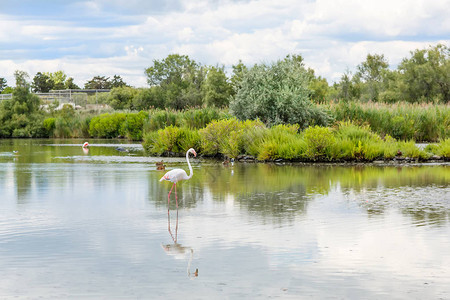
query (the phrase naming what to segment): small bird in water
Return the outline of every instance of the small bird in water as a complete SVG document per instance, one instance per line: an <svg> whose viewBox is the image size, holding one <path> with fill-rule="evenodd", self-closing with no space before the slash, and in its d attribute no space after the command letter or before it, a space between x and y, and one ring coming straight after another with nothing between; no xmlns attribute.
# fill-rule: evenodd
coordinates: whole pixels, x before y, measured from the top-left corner
<svg viewBox="0 0 450 300"><path fill-rule="evenodd" d="M159 161L161 162L156 162L157 170L165 170L165 167L167 166L165 166L163 161Z"/></svg>
<svg viewBox="0 0 450 300"><path fill-rule="evenodd" d="M129 150L124 148L125 147L116 147L115 150L122 152L129 152Z"/></svg>
<svg viewBox="0 0 450 300"><path fill-rule="evenodd" d="M232 158L229 160L227 159L221 163L225 166L229 166L231 164L232 167L234 164L234 158Z"/></svg>
<svg viewBox="0 0 450 300"><path fill-rule="evenodd" d="M88 148L89 147L89 143L87 142L85 142L82 147L84 148Z"/></svg>
<svg viewBox="0 0 450 300"><path fill-rule="evenodd" d="M16 154L19 152L17 150L13 150L13 153Z"/></svg>

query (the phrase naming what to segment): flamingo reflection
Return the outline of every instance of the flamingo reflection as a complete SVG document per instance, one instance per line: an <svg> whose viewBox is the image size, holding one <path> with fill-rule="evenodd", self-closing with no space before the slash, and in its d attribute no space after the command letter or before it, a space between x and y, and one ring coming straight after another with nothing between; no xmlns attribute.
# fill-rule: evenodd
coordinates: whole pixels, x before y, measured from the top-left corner
<svg viewBox="0 0 450 300"><path fill-rule="evenodd" d="M173 244L162 244L162 247L167 254L173 256L177 259L184 259L189 252L189 259L187 267L187 274L189 278L193 278L198 277L198 268L191 274L191 265L193 257L193 249L190 247L183 246L179 244L177 239L178 227L178 208L176 214L176 219L175 230L173 233L171 229L170 215L170 211L168 211L168 231L173 241Z"/></svg>

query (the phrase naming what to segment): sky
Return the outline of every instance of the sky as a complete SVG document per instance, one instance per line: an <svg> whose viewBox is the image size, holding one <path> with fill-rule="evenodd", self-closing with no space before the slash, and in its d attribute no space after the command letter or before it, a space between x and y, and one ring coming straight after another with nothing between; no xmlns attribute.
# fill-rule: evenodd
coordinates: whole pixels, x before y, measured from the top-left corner
<svg viewBox="0 0 450 300"><path fill-rule="evenodd" d="M81 87L95 76L112 77L119 74L129 85L136 87L148 87L144 71L156 60L162 60L170 54L187 55L201 65L222 66L229 70L241 60L246 65L275 62L289 54L301 54L307 66L315 70L315 75L325 77L330 84L338 81L345 72L354 72L358 64L362 63L368 54L383 54L393 70L405 58L409 58L414 50L427 48L441 43L450 46L450 0L255 0L98 0L88 1L0 0L0 76L6 79L9 86L15 86L14 71L19 70L27 72L31 81L37 72L54 72L62 70Z"/></svg>

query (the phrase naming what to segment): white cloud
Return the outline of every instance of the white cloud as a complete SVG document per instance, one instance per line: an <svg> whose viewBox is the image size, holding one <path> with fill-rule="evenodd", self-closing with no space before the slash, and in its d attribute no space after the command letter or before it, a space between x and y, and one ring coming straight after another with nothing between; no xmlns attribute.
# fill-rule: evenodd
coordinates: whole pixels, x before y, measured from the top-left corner
<svg viewBox="0 0 450 300"><path fill-rule="evenodd" d="M157 0L146 2L131 0L126 2L118 0L110 1L98 0L73 3L60 10L67 12L63 16L53 15L51 17L0 15L0 40L5 41L0 53L0 77L6 77L9 83L13 83L12 75L15 69L26 70L32 78L36 71L50 71L35 68L35 62L42 67L52 68L65 67L64 71L71 76L80 84L96 75L110 76L118 74L133 81L127 82L138 87L147 85L142 71L151 65L154 59L161 59L172 53L186 54L202 64L224 64L228 67L242 59L245 64L274 61L292 53L301 54L305 59L306 64L316 70L316 74L326 77L330 81L337 80L347 68L352 70L363 61L368 53L384 54L393 67L412 50L422 48L442 42L448 44L450 33L450 0L438 0L434 1L416 0L388 1L329 0L233 1L168 1ZM45 1L36 1L34 5L45 5Z"/></svg>

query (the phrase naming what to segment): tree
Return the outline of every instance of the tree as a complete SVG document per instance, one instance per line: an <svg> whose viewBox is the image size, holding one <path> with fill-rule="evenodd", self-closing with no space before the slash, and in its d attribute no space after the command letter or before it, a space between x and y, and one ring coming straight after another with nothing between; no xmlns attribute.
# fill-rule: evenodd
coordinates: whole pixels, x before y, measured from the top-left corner
<svg viewBox="0 0 450 300"><path fill-rule="evenodd" d="M207 106L220 108L224 107L228 107L230 97L232 94L232 87L228 80L224 70L224 66L220 67L211 67L208 69L206 78L203 84L202 88L204 95L204 101Z"/></svg>
<svg viewBox="0 0 450 300"><path fill-rule="evenodd" d="M62 70L51 73L46 73L50 78L53 82L53 90L61 90L65 89L65 84L67 76Z"/></svg>
<svg viewBox="0 0 450 300"><path fill-rule="evenodd" d="M117 110L126 109L133 109L132 105L132 101L137 92L137 90L133 88L125 86L121 86L123 87L116 87L111 89L111 90L108 94L108 104L113 108Z"/></svg>
<svg viewBox="0 0 450 300"><path fill-rule="evenodd" d="M32 88L33 92L38 93L48 93L52 88L53 90L54 83L52 79L45 73L37 72L33 79L32 86Z"/></svg>
<svg viewBox="0 0 450 300"><path fill-rule="evenodd" d="M397 84L399 92L406 101L414 102L425 101L430 101L434 99L442 101L446 103L450 102L450 48L442 44L438 44L437 46L426 49L411 51L411 58L404 58L398 67L400 74L399 79L401 82Z"/></svg>
<svg viewBox="0 0 450 300"><path fill-rule="evenodd" d="M120 87L124 87L128 86L119 75L114 75L112 80L111 83L111 88Z"/></svg>
<svg viewBox="0 0 450 300"><path fill-rule="evenodd" d="M7 86L7 80L4 78L0 78L0 93L2 93Z"/></svg>
<svg viewBox="0 0 450 300"><path fill-rule="evenodd" d="M85 84L85 89L110 89L111 87L111 82L109 81L109 77L101 76L94 76L91 80L86 83Z"/></svg>
<svg viewBox="0 0 450 300"><path fill-rule="evenodd" d="M65 89L80 89L80 87L74 83L74 79L71 77L67 78L67 79L65 83Z"/></svg>
<svg viewBox="0 0 450 300"><path fill-rule="evenodd" d="M318 103L324 103L328 95L329 87L328 83L326 79L321 77L321 76L316 77L314 73L314 70L309 68L307 73L309 73L311 78L308 87L311 91L311 95L310 97L313 102Z"/></svg>
<svg viewBox="0 0 450 300"><path fill-rule="evenodd" d="M383 80L388 70L389 65L387 61L383 55L373 54L375 55L368 54L364 62L357 66L357 71L356 75L365 83L366 96L369 100L378 101L379 94L382 89Z"/></svg>
<svg viewBox="0 0 450 300"><path fill-rule="evenodd" d="M16 70L14 73L14 75L16 83L16 88L24 87L25 88L29 88L29 84L28 81L29 75L28 73L24 71Z"/></svg>
<svg viewBox="0 0 450 300"><path fill-rule="evenodd" d="M19 86L14 89L12 100L0 101L0 137L42 137L44 133L43 126L43 115L39 112L40 100L36 95L30 93L28 86ZM24 76L24 73L17 73L19 77ZM18 81L24 83L20 77Z"/></svg>
<svg viewBox="0 0 450 300"><path fill-rule="evenodd" d="M205 77L204 69L194 61L190 59L187 55L172 54L161 60L154 60L153 65L145 70L148 84L152 87L158 86L161 87L166 102L166 106L176 109L182 109L186 107L200 105L202 102L201 87Z"/></svg>
<svg viewBox="0 0 450 300"><path fill-rule="evenodd" d="M361 95L361 83L359 75L357 74L353 76L350 71L347 70L341 77L340 81L337 87L338 87L338 98L342 99L346 101L351 100L360 99Z"/></svg>
<svg viewBox="0 0 450 300"><path fill-rule="evenodd" d="M231 81L231 85L233 89L233 95L239 88L240 90L242 80L243 80L244 75L248 70L248 68L243 64L241 60L239 60L238 64L232 66L233 71L232 74L230 81Z"/></svg>
<svg viewBox="0 0 450 300"><path fill-rule="evenodd" d="M256 65L247 71L242 78L241 86L230 103L230 111L238 118L242 120L251 119L259 119L267 125L286 124L298 124L302 127L316 124L325 125L329 119L325 112L314 106L309 98L311 92L308 87L310 76L304 66L301 57L288 55L284 60L280 60L271 64L262 64Z"/></svg>
<svg viewBox="0 0 450 300"><path fill-rule="evenodd" d="M149 88L142 88L138 89L136 94L133 98L133 102L132 106L137 110L146 110L152 108L160 108L160 109L164 108L164 95L160 86L156 86Z"/></svg>

